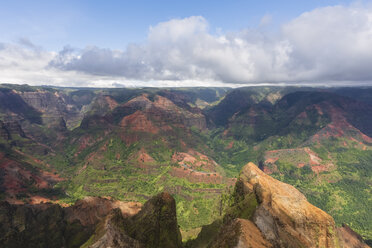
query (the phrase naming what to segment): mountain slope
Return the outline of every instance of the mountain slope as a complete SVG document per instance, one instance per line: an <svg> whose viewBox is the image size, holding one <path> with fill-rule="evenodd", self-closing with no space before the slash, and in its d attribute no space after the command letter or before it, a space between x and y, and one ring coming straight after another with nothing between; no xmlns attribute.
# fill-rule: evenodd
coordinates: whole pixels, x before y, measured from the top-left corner
<svg viewBox="0 0 372 248"><path fill-rule="evenodd" d="M312 203L331 214L339 226L345 222L365 238L371 239L370 197L372 149L371 128L372 108L370 104L369 88L357 88L350 90L342 88L321 89L296 87L251 87L235 89L198 88L88 89L39 87L3 85L0 91L0 109L1 197L13 203L34 203L48 201L65 205L88 196L108 196L123 200L144 202L165 189L175 197L178 219L184 238L197 234L201 226L213 222L227 211L231 189L242 167L249 161L255 162L267 173L280 180L296 186ZM237 221L228 227L237 231L242 226L252 226L244 221Z"/></svg>
<svg viewBox="0 0 372 248"><path fill-rule="evenodd" d="M224 169L234 175L239 167L250 159L259 164L263 170L278 179L298 187L308 198L310 202L332 214L339 225L345 221L365 237L371 237L372 223L369 215L371 202L369 197L370 193L371 177L370 173L371 147L370 127L372 112L371 106L362 102L330 92L312 90L314 91L296 92L287 94L270 107L259 104L238 111L230 118L226 129L215 134L210 147L217 152L214 158Z"/></svg>
<svg viewBox="0 0 372 248"><path fill-rule="evenodd" d="M8 247L18 247L22 246L33 247L139 247L182 247L181 238L176 215L176 203L173 197L168 193L161 193L153 197L142 206L137 203L125 203L102 198L87 198L77 202L71 207L64 208L54 204L28 205L11 205L6 202L0 202L0 229L3 234L0 240L0 245ZM221 224L215 226L215 232L202 232L205 246L200 246L201 234L196 240L186 243L187 247L293 247L342 247L346 248L357 247L369 248L362 241L359 236L346 226L337 229L331 216L307 202L306 198L292 186L278 181L267 175L250 162L244 168L241 176L236 184L232 203Z"/></svg>

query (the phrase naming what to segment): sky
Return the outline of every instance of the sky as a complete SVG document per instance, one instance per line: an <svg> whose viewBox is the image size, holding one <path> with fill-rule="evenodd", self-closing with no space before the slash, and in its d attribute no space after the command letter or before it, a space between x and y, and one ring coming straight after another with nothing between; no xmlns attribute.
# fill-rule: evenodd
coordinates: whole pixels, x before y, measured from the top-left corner
<svg viewBox="0 0 372 248"><path fill-rule="evenodd" d="M221 1L215 0L193 1L162 0L112 1L108 0L62 1L6 1L0 0L0 83L89 87L156 86L232 86L268 84L281 85L291 84L302 85L372 85L372 1L334 1L330 0L294 1L285 0L255 1L241 0Z"/></svg>

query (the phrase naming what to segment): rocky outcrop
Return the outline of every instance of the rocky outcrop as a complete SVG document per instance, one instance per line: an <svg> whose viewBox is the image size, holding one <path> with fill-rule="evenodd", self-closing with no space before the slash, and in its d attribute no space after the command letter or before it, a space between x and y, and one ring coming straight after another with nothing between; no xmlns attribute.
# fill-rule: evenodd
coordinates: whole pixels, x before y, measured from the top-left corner
<svg viewBox="0 0 372 248"><path fill-rule="evenodd" d="M128 224L128 234L135 239L136 239L145 244L146 247L167 247L182 247L182 238L177 224L176 207L175 199L168 193L160 193L145 203L141 211L130 219Z"/></svg>
<svg viewBox="0 0 372 248"><path fill-rule="evenodd" d="M83 227L79 222L69 223L64 220L64 213L63 208L58 205L48 204L44 204L35 206L29 205L11 205L6 202L0 202L0 228L1 234L0 243L0 247L16 248L17 247L78 247L78 245L82 243L81 239L88 239L90 231L88 227Z"/></svg>
<svg viewBox="0 0 372 248"><path fill-rule="evenodd" d="M173 248L182 247L182 241L180 232L178 227L176 213L176 206L174 198L168 193L160 193L145 203L141 211L137 214L128 218L123 217L122 213L116 210L113 211L96 230L95 235L83 246L92 248L109 247L137 247L160 248Z"/></svg>
<svg viewBox="0 0 372 248"><path fill-rule="evenodd" d="M123 202L97 197L89 197L78 201L72 206L64 208L57 204L19 205L12 205L7 202L0 202L0 247L91 247L95 248L104 247L129 247L138 248L143 247L160 248L173 248L182 247L181 235L177 223L175 199L168 193L161 193L145 203L143 207L139 203L131 202Z"/></svg>
<svg viewBox="0 0 372 248"><path fill-rule="evenodd" d="M36 110L42 114L42 118L43 124L54 127L54 126L59 124L61 118L67 121L65 124L70 127L75 126L77 122L80 122L83 117L81 110L81 106L79 106L78 102L73 101L70 97L63 92L51 90L37 90L35 91L31 91L21 92L15 91L28 105Z"/></svg>
<svg viewBox="0 0 372 248"><path fill-rule="evenodd" d="M199 129L206 129L206 121L204 116L202 113L192 112L178 106L168 99L159 95L152 96L152 101L148 99L150 98L147 94L143 94L132 99L117 109L122 108L123 112L129 112L128 109L130 109L136 113L124 116L120 123L121 126L126 127L132 123L132 126L140 126L140 123L143 122L142 126L137 131L153 132L153 130L157 130L154 126L165 131L170 129L169 126L170 124L181 127L195 127ZM139 120L135 119L139 118Z"/></svg>
<svg viewBox="0 0 372 248"><path fill-rule="evenodd" d="M125 221L121 213L117 208L109 214L101 225L99 225L96 231L95 236L82 246L84 247L97 248L104 248L109 247L116 248L114 247L127 248L144 248L144 245L138 241L128 236L125 232L123 224ZM99 236L98 240L94 240L98 238Z"/></svg>
<svg viewBox="0 0 372 248"><path fill-rule="evenodd" d="M105 198L97 197L86 197L83 199L78 201L72 206L65 209L66 216L66 220L72 222L78 220L82 225L86 226L95 225L99 222L106 218L107 215L114 209L119 209L123 215L123 216L127 217L136 214L141 210L142 204L137 202L125 202L110 200Z"/></svg>
<svg viewBox="0 0 372 248"><path fill-rule="evenodd" d="M219 233L216 239L207 247L213 248L236 247L241 248L239 247L265 248L274 247L265 239L260 231L253 222L245 219L241 219L237 218L227 223L221 228Z"/></svg>
<svg viewBox="0 0 372 248"><path fill-rule="evenodd" d="M146 115L140 111L136 111L136 112L130 115L124 117L121 121L119 125L124 128L133 130L134 131L147 132L155 134L159 132L159 128L154 125L151 120L148 119Z"/></svg>
<svg viewBox="0 0 372 248"><path fill-rule="evenodd" d="M97 115L102 116L106 114L114 109L119 105L111 96L107 95L98 95L89 106L89 110L87 111L89 115Z"/></svg>
<svg viewBox="0 0 372 248"><path fill-rule="evenodd" d="M52 188L56 183L63 180L62 178L50 171L45 170L46 167L44 163L31 156L27 157L33 164L24 162L22 159L26 159L20 151L12 153L8 147L0 145L0 188L4 198L5 199L10 202L23 202L19 200L26 197L27 200L32 202L34 197L40 196L39 192L46 191L50 197L60 194L61 192ZM39 168L33 166L31 165L37 165Z"/></svg>
<svg viewBox="0 0 372 248"><path fill-rule="evenodd" d="M7 202L0 202L0 230L2 234L0 238L0 247L80 247L93 233L98 223L105 219L108 214L114 209L118 209L122 216L130 216L139 211L141 205L137 203L127 203L96 197L89 197L79 201L74 205L70 207L64 208L57 204L19 205L12 205Z"/></svg>
<svg viewBox="0 0 372 248"><path fill-rule="evenodd" d="M368 248L370 247L366 244L364 242L361 236L355 232L348 226L345 224L343 224L341 228L340 226L337 230L340 238L341 244L344 248Z"/></svg>
<svg viewBox="0 0 372 248"><path fill-rule="evenodd" d="M238 183L242 184L242 191L248 193L253 192L255 195L259 204L253 216L253 220L266 239L271 243L279 247L338 247L339 243L337 235L335 223L332 217L323 211L309 203L306 199L305 196L292 186L281 182L267 175L252 163L248 163L243 169Z"/></svg>
<svg viewBox="0 0 372 248"><path fill-rule="evenodd" d="M2 128L3 127L8 132L9 136L8 136L10 140L12 137L13 136L19 136L25 138L26 136L19 122L15 121L12 121L8 122L3 122Z"/></svg>
<svg viewBox="0 0 372 248"><path fill-rule="evenodd" d="M323 247L326 248L341 247L349 248L364 248L368 247L359 236L348 227L337 228L332 217L323 211L309 203L304 196L304 195L292 186L281 182L267 175L252 163L248 163L243 169L235 188L233 205L228 209L224 219L224 223L220 228L217 236L208 242L202 241L210 247L263 247L296 248L300 247L313 248ZM197 240L202 238L200 234L195 243L201 243Z"/></svg>

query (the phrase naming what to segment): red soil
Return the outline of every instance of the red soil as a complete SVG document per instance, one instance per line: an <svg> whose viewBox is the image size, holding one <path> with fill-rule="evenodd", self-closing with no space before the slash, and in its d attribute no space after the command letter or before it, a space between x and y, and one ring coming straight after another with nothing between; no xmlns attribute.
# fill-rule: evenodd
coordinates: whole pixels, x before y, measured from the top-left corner
<svg viewBox="0 0 372 248"><path fill-rule="evenodd" d="M312 171L318 174L321 172L326 171L328 170L326 166L322 165L318 165L316 166L312 166L311 169Z"/></svg>
<svg viewBox="0 0 372 248"><path fill-rule="evenodd" d="M112 110L118 106L118 103L113 99L109 96L105 96L104 98L110 109L111 110Z"/></svg>
<svg viewBox="0 0 372 248"><path fill-rule="evenodd" d="M317 174L324 171L328 171L333 169L334 165L330 163L326 164L322 164L322 159L318 157L318 155L308 147L304 147L306 148L285 149L279 150L274 150L266 152L265 159L266 159L263 167L263 171L267 174L271 174L278 171L275 162L279 159L280 155L279 153L282 152L289 152L289 151L293 152L298 151L298 152L305 151L308 155L309 156L307 161L304 161L297 164L297 168L302 168L306 165L310 165L313 172Z"/></svg>
<svg viewBox="0 0 372 248"><path fill-rule="evenodd" d="M306 119L308 116L306 112L304 111L305 112L301 112L297 117L301 119Z"/></svg>
<svg viewBox="0 0 372 248"><path fill-rule="evenodd" d="M141 168L148 168L150 163L151 164L157 162L148 154L144 148L141 148L138 152L129 158L129 160L133 160L133 158L136 162L136 166L137 165Z"/></svg>
<svg viewBox="0 0 372 248"><path fill-rule="evenodd" d="M280 158L277 157L272 157L274 158L270 158L266 159L264 163L266 164L271 163L273 164L274 163Z"/></svg>
<svg viewBox="0 0 372 248"><path fill-rule="evenodd" d="M79 146L78 150L74 155L75 157L79 155L82 151L88 147L89 147L102 140L103 140L103 137L101 137L97 139L93 139L91 136L87 135L85 136L80 137L78 141L80 145ZM104 134L107 135L107 133Z"/></svg>
<svg viewBox="0 0 372 248"><path fill-rule="evenodd" d="M142 111L136 111L136 112L123 118L120 123L120 126L124 128L128 128L134 131L139 131L151 133L155 134L159 132L159 128L154 125L146 116Z"/></svg>
<svg viewBox="0 0 372 248"><path fill-rule="evenodd" d="M227 129L223 132L223 136L227 136L229 132L229 130Z"/></svg>
<svg viewBox="0 0 372 248"><path fill-rule="evenodd" d="M234 141L232 141L224 148L227 150L231 149L233 147L234 143Z"/></svg>
<svg viewBox="0 0 372 248"><path fill-rule="evenodd" d="M327 104L323 104L322 106L316 105L314 106L318 109L318 113L322 109L326 109L329 114L331 118L331 123L330 123L310 138L311 141L315 142L319 142L324 139L328 139L330 137L344 137L350 140L358 142L363 141L368 143L372 143L372 138L364 134L359 130L350 124L345 117L345 114L343 110L334 106ZM346 132L356 133L356 135L351 136Z"/></svg>
<svg viewBox="0 0 372 248"><path fill-rule="evenodd" d="M175 167L170 170L170 175L180 178L185 178L189 181L193 183L212 183L219 184L224 182L224 178L223 177L216 173L206 173L194 171L190 169L182 167L182 168L179 167L175 168Z"/></svg>
<svg viewBox="0 0 372 248"><path fill-rule="evenodd" d="M273 170L267 166L264 166L263 169L264 173L268 174L269 175L273 173Z"/></svg>
<svg viewBox="0 0 372 248"><path fill-rule="evenodd" d="M181 152L177 152L173 154L172 158L172 162L178 163L180 166L186 165L192 169L196 169L200 168L204 171L209 172L215 172L216 170L217 163L213 160L207 157L207 156L196 151L191 149L189 149L187 153Z"/></svg>
<svg viewBox="0 0 372 248"><path fill-rule="evenodd" d="M296 165L298 166L296 167L301 168L305 166L305 163L300 163Z"/></svg>
<svg viewBox="0 0 372 248"><path fill-rule="evenodd" d="M65 179L58 177L60 176L52 172L43 171L39 169L33 168L37 171L32 171L18 162L14 160L7 158L4 154L0 152L0 169L3 173L3 186L7 195L11 198L14 198L16 194L21 193L28 193L28 188L30 185L39 189L44 189L51 188L53 184L54 184Z"/></svg>
<svg viewBox="0 0 372 248"><path fill-rule="evenodd" d="M158 95L157 94L154 104L155 107L160 108L167 111L171 110L175 111L179 111L179 109L173 102L166 98Z"/></svg>

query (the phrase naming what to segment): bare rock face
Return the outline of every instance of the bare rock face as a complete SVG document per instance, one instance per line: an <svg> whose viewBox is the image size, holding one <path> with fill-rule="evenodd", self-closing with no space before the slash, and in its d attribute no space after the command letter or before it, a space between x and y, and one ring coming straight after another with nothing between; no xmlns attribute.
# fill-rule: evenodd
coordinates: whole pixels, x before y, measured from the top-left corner
<svg viewBox="0 0 372 248"><path fill-rule="evenodd" d="M160 247L158 248L164 247L173 248L182 247L182 240L177 221L176 210L176 204L174 198L169 193L163 192L152 198L145 203L141 211L128 220L127 226L128 234L135 239L139 240L141 243L145 244L145 247L153 248Z"/></svg>
<svg viewBox="0 0 372 248"><path fill-rule="evenodd" d="M59 205L50 203L34 205L12 205L7 202L0 202L0 231L2 234L0 238L0 247L79 247L88 240L96 228L97 224L106 219L106 217L115 208L122 218L131 216L139 211L142 206L138 203L128 203L96 197L89 197L80 200L74 205L70 207L64 208Z"/></svg>
<svg viewBox="0 0 372 248"><path fill-rule="evenodd" d="M0 247L7 247L11 248L22 247L76 247L76 244L81 244L82 240L89 238L89 227L83 227L79 222L70 223L65 221L63 208L58 205L51 204L33 205L11 205L6 202L0 202L0 229L1 233L0 242Z"/></svg>
<svg viewBox="0 0 372 248"><path fill-rule="evenodd" d="M305 196L292 186L281 182L267 175L252 163L248 163L243 169L239 180L243 187L243 191L248 193L253 192L256 196L257 200L259 204L253 216L253 221L266 239L275 246L280 247L340 247L335 223L332 217L323 211L309 203L306 199Z"/></svg>
<svg viewBox="0 0 372 248"><path fill-rule="evenodd" d="M2 234L0 238L0 247L81 247L104 248L108 247L115 248L175 248L182 247L182 241L177 222L175 200L169 193L160 193L145 203L143 207L137 202L121 202L99 197L87 197L78 201L72 206L64 208L57 204L19 205L12 205L7 202L0 202L0 230Z"/></svg>
<svg viewBox="0 0 372 248"><path fill-rule="evenodd" d="M145 248L175 248L182 247L182 238L178 227L176 213L176 207L174 198L168 193L161 193L146 202L139 213L131 217L127 217L123 216L122 212L116 209L111 212L102 223L98 225L94 235L83 247L97 248L106 247L117 248L122 247Z"/></svg>
<svg viewBox="0 0 372 248"><path fill-rule="evenodd" d="M200 233L196 239L186 243L187 248L198 247L219 248L225 247L238 248L249 247L258 248L262 247L285 248L332 248L336 247L351 248L368 248L360 236L353 231L348 226L344 225L340 228L336 228L335 223L332 217L323 211L309 203L306 199L304 195L292 186L281 182L269 176L262 171L253 163L249 163L244 167L238 180L235 186L235 191L233 194L234 201L227 211L223 219L203 227Z"/></svg>
<svg viewBox="0 0 372 248"><path fill-rule="evenodd" d="M98 226L95 235L99 237L98 240L93 239L88 241L83 247L98 248L114 247L127 248L142 248L145 246L138 241L130 237L125 233L124 226L125 219L123 218L122 214L119 209L115 209L108 215L102 224ZM89 244L92 242L94 244Z"/></svg>
<svg viewBox="0 0 372 248"><path fill-rule="evenodd" d="M226 247L237 248L251 247L258 248L266 248L273 247L263 236L259 229L258 229L254 223L249 220L243 219L235 219L230 222L224 225L221 229L217 237L209 246L211 248L222 248Z"/></svg>
<svg viewBox="0 0 372 248"><path fill-rule="evenodd" d="M83 199L78 201L72 206L65 209L65 218L71 222L77 220L84 226L94 225L105 218L112 210L117 208L121 210L122 214L125 216L131 216L137 213L141 210L142 204L137 202L127 202L115 201L104 198L98 197L86 197Z"/></svg>
<svg viewBox="0 0 372 248"><path fill-rule="evenodd" d="M340 226L337 230L341 241L342 247L347 248L368 248L370 247L366 244L364 242L361 236L354 232L350 227L345 224L343 224L341 228Z"/></svg>
<svg viewBox="0 0 372 248"><path fill-rule="evenodd" d="M181 108L168 99L158 95L154 96L153 101L149 100L149 96L146 94L136 97L125 103L122 107L134 110L132 114L128 115L121 121L120 125L124 127L129 125L136 126L140 125L140 121L144 123L137 131L151 131L155 127L165 130L169 129L169 123L181 127L195 127L202 130L206 128L206 120L204 114L191 112L186 109ZM158 133L157 129L153 132Z"/></svg>

